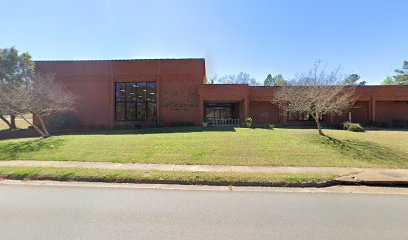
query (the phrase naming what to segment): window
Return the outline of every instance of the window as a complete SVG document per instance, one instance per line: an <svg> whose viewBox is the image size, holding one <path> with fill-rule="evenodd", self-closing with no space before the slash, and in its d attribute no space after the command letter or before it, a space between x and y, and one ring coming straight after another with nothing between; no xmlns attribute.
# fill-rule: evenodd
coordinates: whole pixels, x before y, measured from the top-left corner
<svg viewBox="0 0 408 240"><path fill-rule="evenodd" d="M205 116L209 121L220 119L232 119L234 114L234 106L233 104L223 103L208 103L204 105L205 109Z"/></svg>
<svg viewBox="0 0 408 240"><path fill-rule="evenodd" d="M288 112L288 120L291 121L310 121L314 119L307 113L299 112Z"/></svg>
<svg viewBox="0 0 408 240"><path fill-rule="evenodd" d="M300 112L288 112L287 115L287 120L290 121L314 121L313 117L308 113ZM321 115L320 120L323 120L323 116L322 117Z"/></svg>
<svg viewBox="0 0 408 240"><path fill-rule="evenodd" d="M120 82L115 84L115 120L120 121L136 121L152 120L156 119L157 115L157 86L156 82L132 82L124 83Z"/></svg>

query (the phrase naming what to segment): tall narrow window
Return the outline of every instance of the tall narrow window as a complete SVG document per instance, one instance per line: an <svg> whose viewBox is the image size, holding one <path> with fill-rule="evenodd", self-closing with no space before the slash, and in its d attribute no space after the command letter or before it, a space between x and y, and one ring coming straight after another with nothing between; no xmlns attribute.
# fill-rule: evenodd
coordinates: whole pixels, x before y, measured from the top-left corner
<svg viewBox="0 0 408 240"><path fill-rule="evenodd" d="M148 120L152 120L156 119L157 115L156 113L157 111L157 107L156 109L157 103L157 92L156 90L157 86L156 82L148 82L146 86L147 91L146 92L146 101L147 105L146 110L147 114L146 116Z"/></svg>
<svg viewBox="0 0 408 240"><path fill-rule="evenodd" d="M130 82L124 83L120 82L115 84L115 119L118 121L136 121L153 120L157 118L157 105L156 107L157 97L156 95L157 91L157 86L156 82Z"/></svg>

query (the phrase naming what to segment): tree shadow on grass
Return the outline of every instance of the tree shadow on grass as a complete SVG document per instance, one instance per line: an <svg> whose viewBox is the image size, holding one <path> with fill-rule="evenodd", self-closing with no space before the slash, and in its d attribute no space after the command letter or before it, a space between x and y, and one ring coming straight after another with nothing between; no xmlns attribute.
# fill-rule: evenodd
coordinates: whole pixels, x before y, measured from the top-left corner
<svg viewBox="0 0 408 240"><path fill-rule="evenodd" d="M403 152L375 143L371 142L352 139L348 139L342 140L338 139L329 136L320 137L320 142L325 145L327 145L345 155L361 160L363 160L371 164L387 167L408 167L408 156Z"/></svg>
<svg viewBox="0 0 408 240"><path fill-rule="evenodd" d="M0 145L0 160L18 160L20 154L30 153L39 151L47 149L52 150L57 148L63 144L63 139L55 138L51 138L53 137L45 139L37 139L25 141L14 143L9 143Z"/></svg>
<svg viewBox="0 0 408 240"><path fill-rule="evenodd" d="M39 137L40 135L33 129L20 129L12 130L7 129L3 130L0 130L0 140L15 139L20 138Z"/></svg>

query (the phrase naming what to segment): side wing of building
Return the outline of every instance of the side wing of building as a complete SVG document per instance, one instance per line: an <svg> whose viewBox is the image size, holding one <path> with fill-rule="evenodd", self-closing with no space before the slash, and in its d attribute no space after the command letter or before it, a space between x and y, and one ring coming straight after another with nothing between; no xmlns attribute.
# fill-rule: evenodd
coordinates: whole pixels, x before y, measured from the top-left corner
<svg viewBox="0 0 408 240"><path fill-rule="evenodd" d="M77 95L79 99L76 114L79 119L80 127L91 128L100 127L109 128L125 126L146 127L159 124L165 126L201 124L201 115L199 109L199 98L198 91L201 84L206 83L204 59L160 59L156 60L120 60L86 61L36 61L36 71L45 74L54 74L57 80L62 82L67 90Z"/></svg>

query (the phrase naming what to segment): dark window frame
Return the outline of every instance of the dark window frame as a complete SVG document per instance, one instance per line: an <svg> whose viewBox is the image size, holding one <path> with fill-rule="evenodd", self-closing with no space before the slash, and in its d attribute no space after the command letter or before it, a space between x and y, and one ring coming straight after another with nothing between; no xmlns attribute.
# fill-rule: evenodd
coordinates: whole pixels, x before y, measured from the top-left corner
<svg viewBox="0 0 408 240"><path fill-rule="evenodd" d="M115 98L114 107L115 107L114 112L114 120L120 122L137 122L155 120L157 119L157 81L145 81L143 82L115 82L114 93ZM143 100L139 100L138 95L135 100L128 100L128 84L144 85L144 89L146 93ZM124 100L118 100L117 92L120 84L125 84L125 89ZM135 119L129 119L128 112L128 104L135 104ZM124 104L124 119L118 119L117 108L118 110L118 103ZM138 104L144 104L144 119L138 118ZM148 107L150 102L155 104L155 109L154 116L150 116ZM153 91L155 95L154 99L148 99L148 95ZM155 84L154 88L148 87L148 84ZM136 94L137 96L137 89Z"/></svg>
<svg viewBox="0 0 408 240"><path fill-rule="evenodd" d="M222 119L234 119L235 105L237 103L204 103L203 112L204 118L208 119L209 121L213 120ZM220 113L222 112L226 113L227 117L225 118L221 117L221 118L216 116L216 112ZM212 114L212 116L208 116L211 112Z"/></svg>
<svg viewBox="0 0 408 240"><path fill-rule="evenodd" d="M315 121L313 117L310 114L302 112L293 112L287 111L287 121L296 121L307 122L311 122ZM321 121L325 119L324 118L322 115L320 118Z"/></svg>
<svg viewBox="0 0 408 240"><path fill-rule="evenodd" d="M289 112L288 110L287 116L287 120L290 121L312 121L313 119L308 113L298 112Z"/></svg>

